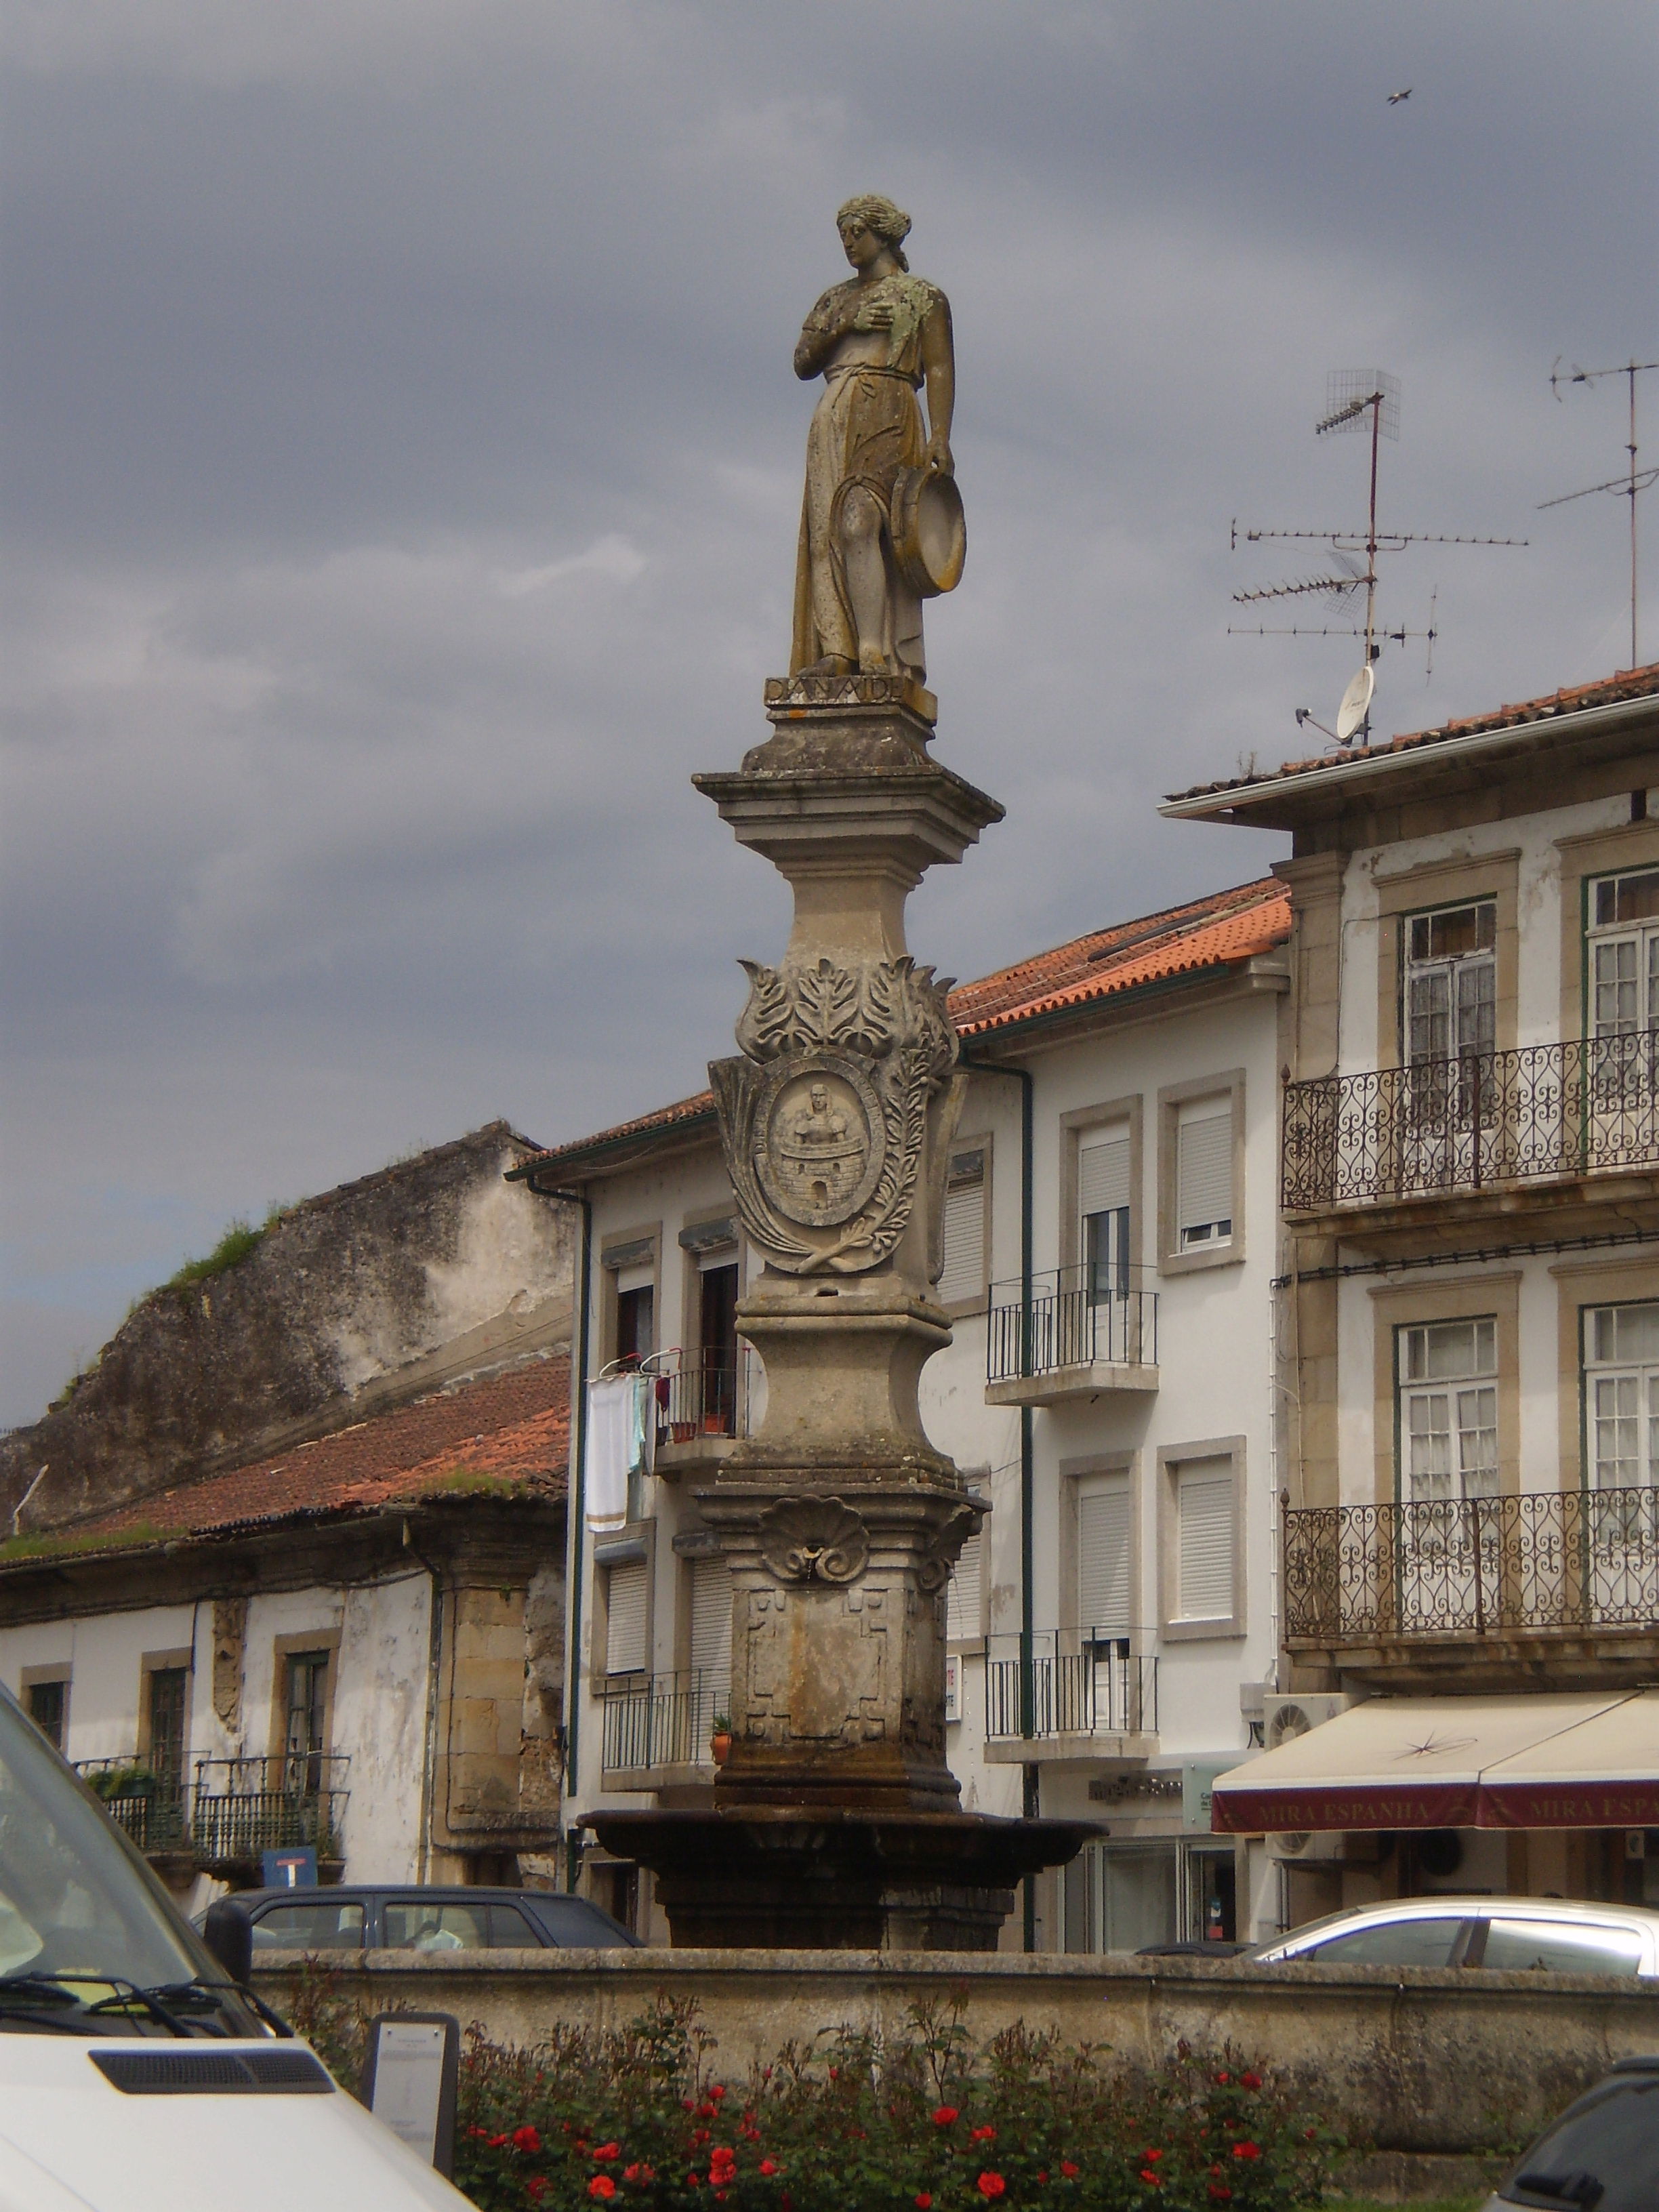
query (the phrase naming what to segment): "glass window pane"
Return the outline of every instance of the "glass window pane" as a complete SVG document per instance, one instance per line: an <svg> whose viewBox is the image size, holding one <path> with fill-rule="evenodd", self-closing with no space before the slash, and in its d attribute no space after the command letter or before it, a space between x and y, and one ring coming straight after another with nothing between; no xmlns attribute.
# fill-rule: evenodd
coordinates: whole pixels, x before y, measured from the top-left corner
<svg viewBox="0 0 1659 2212"><path fill-rule="evenodd" d="M302 1902L283 1903L270 1907L260 1914L252 1925L255 1950L276 1949L315 1951L362 1948L365 1913L362 1903L331 1901L324 1894Z"/></svg>
<svg viewBox="0 0 1659 2212"><path fill-rule="evenodd" d="M408 1900L388 1902L383 1910L383 1940L386 1947L425 1952L489 1948L489 1905Z"/></svg>
<svg viewBox="0 0 1659 2212"><path fill-rule="evenodd" d="M514 1906L493 1902L489 1908L489 1938L491 1948L542 1948L540 1939L522 1912Z"/></svg>
<svg viewBox="0 0 1659 2212"><path fill-rule="evenodd" d="M1460 1917L1405 1919L1364 1928L1329 1939L1305 1955L1323 1963L1370 1964L1432 1967L1447 1966L1462 1921Z"/></svg>
<svg viewBox="0 0 1659 2212"><path fill-rule="evenodd" d="M1110 1952L1133 1952L1150 1944L1175 1941L1177 1919L1177 1854L1173 1841L1167 1845L1105 1850L1103 1854L1102 1950Z"/></svg>
<svg viewBox="0 0 1659 2212"><path fill-rule="evenodd" d="M1528 2154L1524 2171L1558 2174L1583 2173L1601 2185L1595 2212L1650 2212L1659 2198L1659 2083L1652 2075L1615 2078L1578 2112L1558 2124ZM1528 2192L1542 2198L1543 2191Z"/></svg>
<svg viewBox="0 0 1659 2212"><path fill-rule="evenodd" d="M1494 1917L1491 1922L1482 1964L1488 1968L1511 1971L1541 1971L1635 1977L1639 1971L1643 1947L1639 1937L1632 1931L1608 1924L1601 1926Z"/></svg>

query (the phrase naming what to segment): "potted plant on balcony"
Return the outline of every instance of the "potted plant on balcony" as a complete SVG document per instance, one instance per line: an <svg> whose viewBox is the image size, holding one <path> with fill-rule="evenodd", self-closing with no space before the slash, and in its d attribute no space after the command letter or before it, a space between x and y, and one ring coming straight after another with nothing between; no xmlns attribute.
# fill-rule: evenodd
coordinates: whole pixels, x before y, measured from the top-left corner
<svg viewBox="0 0 1659 2212"><path fill-rule="evenodd" d="M728 1714L719 1711L713 1717L710 1749L714 1764L722 1768L729 1757L732 1741L731 1719Z"/></svg>

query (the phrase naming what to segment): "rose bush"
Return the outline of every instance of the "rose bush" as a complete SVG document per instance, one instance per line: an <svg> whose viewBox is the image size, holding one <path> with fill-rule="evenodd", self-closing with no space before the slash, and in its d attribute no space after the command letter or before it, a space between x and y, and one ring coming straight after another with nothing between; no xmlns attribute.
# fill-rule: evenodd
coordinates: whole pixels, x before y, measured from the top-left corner
<svg viewBox="0 0 1659 2212"><path fill-rule="evenodd" d="M806 2051L791 2044L743 2078L726 2075L693 2008L663 1999L625 2030L604 2033L562 2028L534 2051L495 2046L476 2027L466 2036L459 2084L455 2182L483 2212L1024 2212L1028 2206L1047 2212L1298 2212L1322 2203L1340 2141L1274 2087L1270 2069L1227 2051L1204 2058L1183 2049L1166 2068L1148 2075L1115 2064L1109 2050L1073 2046L1015 2027L976 2047L962 2023L965 1996L947 2007L916 2009L904 2033L883 2040L847 2030ZM303 1990L294 2018L348 2082L360 2063L361 2027L318 1975Z"/></svg>

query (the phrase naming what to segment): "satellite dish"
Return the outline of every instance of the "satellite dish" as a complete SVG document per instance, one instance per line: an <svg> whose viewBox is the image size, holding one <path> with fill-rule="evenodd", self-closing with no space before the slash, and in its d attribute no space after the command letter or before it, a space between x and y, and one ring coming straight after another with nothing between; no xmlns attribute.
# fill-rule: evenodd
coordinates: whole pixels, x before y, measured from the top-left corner
<svg viewBox="0 0 1659 2212"><path fill-rule="evenodd" d="M1345 692L1337 714L1335 728L1339 742L1346 745L1365 723L1374 690L1375 679L1373 668L1368 664L1355 675Z"/></svg>

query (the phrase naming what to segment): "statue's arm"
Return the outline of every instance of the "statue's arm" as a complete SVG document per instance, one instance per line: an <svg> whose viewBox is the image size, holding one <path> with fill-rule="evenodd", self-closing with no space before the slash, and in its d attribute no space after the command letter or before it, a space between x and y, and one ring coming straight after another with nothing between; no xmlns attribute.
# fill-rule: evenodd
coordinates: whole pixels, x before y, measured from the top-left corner
<svg viewBox="0 0 1659 2212"><path fill-rule="evenodd" d="M794 352L793 365L797 377L805 380L821 373L829 362L847 327L845 287L836 287L823 295L805 319Z"/></svg>
<svg viewBox="0 0 1659 2212"><path fill-rule="evenodd" d="M921 328L921 351L929 423L927 458L928 465L948 475L953 473L954 465L950 443L955 392L955 370L952 326L948 301L941 293Z"/></svg>

